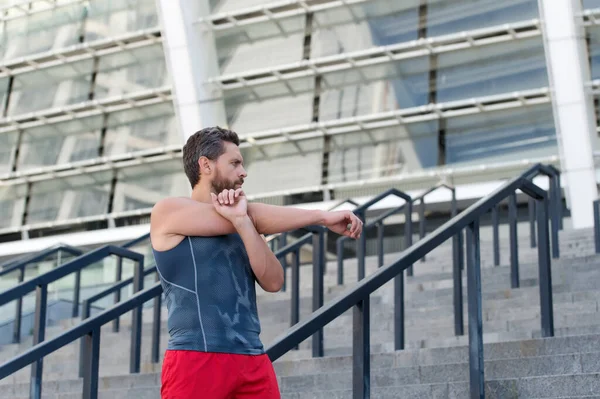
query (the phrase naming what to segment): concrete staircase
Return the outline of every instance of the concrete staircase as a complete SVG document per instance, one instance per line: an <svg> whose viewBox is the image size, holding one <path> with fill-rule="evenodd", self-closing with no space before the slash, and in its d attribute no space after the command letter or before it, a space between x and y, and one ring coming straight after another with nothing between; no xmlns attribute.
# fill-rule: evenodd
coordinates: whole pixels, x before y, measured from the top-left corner
<svg viewBox="0 0 600 399"><path fill-rule="evenodd" d="M539 290L537 283L537 249L529 248L527 224L519 225L521 289L510 289L510 270L508 264L508 239L502 238L502 267L493 267L490 228L483 228L481 246L486 385L487 398L600 398L600 257L594 255L592 230L561 231L561 258L552 262L554 294L555 339L540 339ZM468 398L468 361L467 336L455 337L452 302L452 253L449 241L431 253L425 263L415 263L415 276L406 279L405 297L406 317L406 351L393 351L393 282L387 284L371 296L371 382L373 398ZM299 350L289 353L274 363L283 399L351 398L352 364L352 312L348 312L325 327L325 358L311 359L311 339L302 343ZM142 357L142 374L128 375L130 315L123 317L121 332L112 334L110 325L105 326L101 337L100 398L160 398L160 364L150 363L151 309L145 309L143 318ZM81 398L82 382L77 376L79 345L74 343L48 356L44 362L43 398ZM261 337L266 346L289 328L290 291L271 295L258 289L259 310L263 331ZM346 260L345 265L345 286L336 286L336 264L329 262L325 278L326 303L356 283L356 260ZM29 390L29 367L0 382L0 398L27 398ZM312 271L310 266L301 269L301 321L311 313ZM5 345L0 348L0 363L32 346L30 339L18 345ZM79 321L66 320L59 325L48 328L47 337L51 339ZM166 309L162 310L161 353L167 345ZM376 258L367 258L367 276L377 269ZM466 288L464 288L465 333L468 327ZM398 258L398 254L387 254L386 265Z"/></svg>

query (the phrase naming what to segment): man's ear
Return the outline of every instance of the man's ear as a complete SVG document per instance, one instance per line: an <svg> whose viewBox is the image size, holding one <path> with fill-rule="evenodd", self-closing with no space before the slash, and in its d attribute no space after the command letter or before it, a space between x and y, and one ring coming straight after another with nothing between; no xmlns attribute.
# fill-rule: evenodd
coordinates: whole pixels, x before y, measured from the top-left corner
<svg viewBox="0 0 600 399"><path fill-rule="evenodd" d="M200 173L202 175L210 175L212 170L212 166L210 160L206 157L202 156L204 157L200 157L198 161Z"/></svg>

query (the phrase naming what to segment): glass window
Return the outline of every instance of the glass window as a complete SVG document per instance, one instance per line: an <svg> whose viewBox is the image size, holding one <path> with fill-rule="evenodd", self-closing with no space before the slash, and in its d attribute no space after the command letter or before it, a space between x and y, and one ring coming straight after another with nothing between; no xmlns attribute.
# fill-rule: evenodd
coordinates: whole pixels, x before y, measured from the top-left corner
<svg viewBox="0 0 600 399"><path fill-rule="evenodd" d="M90 2L88 14L86 21L85 34L85 41L89 41L118 36L131 32L158 27L158 18L155 1L153 0L105 0Z"/></svg>
<svg viewBox="0 0 600 399"><path fill-rule="evenodd" d="M283 33L277 25L268 23L253 24L248 26L232 30L219 31L215 33L216 46L220 68L222 74L231 74L259 68L264 68L282 64L297 62L303 60L303 51L305 16L300 17L288 18L280 22Z"/></svg>
<svg viewBox="0 0 600 399"><path fill-rule="evenodd" d="M391 44L413 40L418 38L418 14L419 0L378 0L346 7L339 7L324 11L315 13L313 24L313 32L311 46L311 57L313 58L366 49L375 46Z"/></svg>
<svg viewBox="0 0 600 399"><path fill-rule="evenodd" d="M5 174L11 172L13 156L18 136L17 132L12 132L8 133L0 133L0 174Z"/></svg>
<svg viewBox="0 0 600 399"><path fill-rule="evenodd" d="M585 9L593 9L600 8L600 0L582 0L584 10Z"/></svg>
<svg viewBox="0 0 600 399"><path fill-rule="evenodd" d="M277 94L257 98L250 90L238 90L228 93L225 99L226 112L229 126L241 135L246 133L279 128L312 122L312 108L314 95L312 90L307 92L291 95L287 90L283 93L276 92ZM314 80L304 80L313 87ZM262 87L261 94L266 94L266 88ZM277 89L277 86L268 86L269 89L273 88Z"/></svg>
<svg viewBox="0 0 600 399"><path fill-rule="evenodd" d="M6 228L19 226L21 225L25 202L26 189L26 185L19 185L15 186L8 186L0 187L0 228Z"/></svg>
<svg viewBox="0 0 600 399"><path fill-rule="evenodd" d="M99 154L100 136L103 120L103 116L95 116L87 118L77 119L66 122L41 126L24 130L20 150L17 169L21 171L29 169L97 158Z"/></svg>
<svg viewBox="0 0 600 399"><path fill-rule="evenodd" d="M55 67L42 69L38 71L17 75L14 80L8 114L15 115L42 110L46 108L69 105L85 101L89 98L93 61L89 59Z"/></svg>
<svg viewBox="0 0 600 399"><path fill-rule="evenodd" d="M244 148L242 152L248 176L244 184L244 191L249 194L255 194L317 185L321 184L323 139L319 138L299 141L295 143L286 142L261 146L260 148L254 147Z"/></svg>
<svg viewBox="0 0 600 399"><path fill-rule="evenodd" d="M163 51L160 45L148 46L129 51L120 52L110 55L101 57L98 66L94 90L94 98L99 99L126 94L132 92L164 86L168 83L168 79Z"/></svg>
<svg viewBox="0 0 600 399"><path fill-rule="evenodd" d="M181 138L171 103L167 103L127 110L113 113L109 115L108 124L105 140L105 155L111 156L126 153L151 149L170 145L181 144Z"/></svg>
<svg viewBox="0 0 600 399"><path fill-rule="evenodd" d="M537 0L512 0L508 1L486 0L429 0L427 7L427 36L431 37L494 26L531 19L539 17Z"/></svg>
<svg viewBox="0 0 600 399"><path fill-rule="evenodd" d="M402 125L393 127L333 136L329 161L328 183L336 183L395 175L403 172L419 170L436 166L438 161L437 135L438 129L438 121Z"/></svg>
<svg viewBox="0 0 600 399"><path fill-rule="evenodd" d="M2 38L3 42L0 48L0 57L5 60L63 48L78 43L83 27L86 11L84 4L79 3L71 5L58 7L50 10L37 12L30 15L8 20Z"/></svg>
<svg viewBox="0 0 600 399"><path fill-rule="evenodd" d="M32 183L27 222L29 224L41 222L57 221L106 214L108 207L110 184L112 177L111 170L102 172L90 173L70 177Z"/></svg>
<svg viewBox="0 0 600 399"><path fill-rule="evenodd" d="M593 80L600 79L600 27L590 27L586 28L586 32L589 39L589 53L591 73L591 77Z"/></svg>
<svg viewBox="0 0 600 399"><path fill-rule="evenodd" d="M184 172L181 159L175 159L166 161L130 167L119 170L117 178L118 180L115 189L115 196L113 206L113 211L116 212L150 208L161 199L170 196L188 196L190 192L190 185Z"/></svg>
<svg viewBox="0 0 600 399"><path fill-rule="evenodd" d="M510 92L545 87L549 86L545 63L545 56L542 39L538 38L488 46L478 47L463 51L442 53L437 56L437 102L444 102L469 98L486 96Z"/></svg>
<svg viewBox="0 0 600 399"><path fill-rule="evenodd" d="M323 78L319 109L321 121L350 117L424 105L428 103L429 89L429 57L421 57L392 63L381 64L365 68L327 74Z"/></svg>
<svg viewBox="0 0 600 399"><path fill-rule="evenodd" d="M519 109L513 109L500 112L486 113L462 117L446 119L446 160L447 164L514 161L526 158L532 158L556 155L557 147L552 109L550 104Z"/></svg>

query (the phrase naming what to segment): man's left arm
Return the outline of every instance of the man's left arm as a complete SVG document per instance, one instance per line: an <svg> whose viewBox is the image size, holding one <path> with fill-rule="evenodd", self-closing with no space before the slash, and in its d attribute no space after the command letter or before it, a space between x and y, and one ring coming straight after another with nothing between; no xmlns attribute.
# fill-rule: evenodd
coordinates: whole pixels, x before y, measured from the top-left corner
<svg viewBox="0 0 600 399"><path fill-rule="evenodd" d="M322 225L339 234L348 236L355 239L359 237L362 230L362 221L350 211L332 211L308 210L292 207L277 206L258 203L253 203L248 205L248 213L255 225L257 230L260 234L275 234L294 230L311 225Z"/></svg>

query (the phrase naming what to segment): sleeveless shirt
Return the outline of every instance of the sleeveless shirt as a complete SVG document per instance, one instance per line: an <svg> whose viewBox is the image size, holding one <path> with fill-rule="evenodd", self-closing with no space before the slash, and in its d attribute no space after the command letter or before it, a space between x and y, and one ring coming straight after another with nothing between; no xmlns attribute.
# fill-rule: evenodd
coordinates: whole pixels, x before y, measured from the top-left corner
<svg viewBox="0 0 600 399"><path fill-rule="evenodd" d="M264 348L259 336L261 331L256 302L255 279L243 242L237 233L223 236L209 237L186 237L175 247L164 252L152 249L164 294L168 313L167 323L169 334L168 349L253 355L264 354Z"/></svg>

